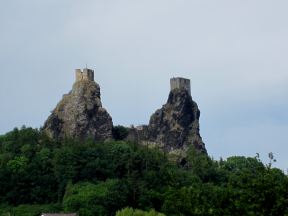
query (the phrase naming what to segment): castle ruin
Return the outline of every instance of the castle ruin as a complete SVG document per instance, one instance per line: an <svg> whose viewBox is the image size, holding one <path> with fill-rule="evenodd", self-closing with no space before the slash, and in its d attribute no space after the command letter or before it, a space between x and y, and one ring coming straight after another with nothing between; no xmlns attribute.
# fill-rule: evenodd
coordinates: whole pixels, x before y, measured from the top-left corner
<svg viewBox="0 0 288 216"><path fill-rule="evenodd" d="M77 69L75 70L76 82L81 81L94 81L94 70L86 68L84 68L82 72L81 69Z"/></svg>
<svg viewBox="0 0 288 216"><path fill-rule="evenodd" d="M191 95L191 89L190 80L185 78L177 77L175 78L171 78L170 81L170 89L171 91L175 89L183 89L187 90L190 95Z"/></svg>
<svg viewBox="0 0 288 216"><path fill-rule="evenodd" d="M192 100L190 81L191 80L179 77L170 78L170 91L167 102L161 108L156 110L151 116L148 125L140 125L136 127L130 127L127 140L151 147L156 147L162 149L166 152L168 152L175 156L177 160L181 161L186 156L186 152L189 146L193 146L197 151L207 154L204 142L201 139L199 126L200 111L198 108L197 103Z"/></svg>

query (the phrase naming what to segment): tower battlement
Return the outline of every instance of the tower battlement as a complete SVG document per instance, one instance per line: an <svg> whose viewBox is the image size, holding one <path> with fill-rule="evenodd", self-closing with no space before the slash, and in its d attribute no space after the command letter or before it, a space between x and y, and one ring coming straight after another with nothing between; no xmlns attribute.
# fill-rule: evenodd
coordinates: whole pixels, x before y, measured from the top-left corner
<svg viewBox="0 0 288 216"><path fill-rule="evenodd" d="M191 96L191 89L190 80L185 78L177 77L175 78L171 78L170 81L170 89L171 91L175 89L184 89L188 91Z"/></svg>
<svg viewBox="0 0 288 216"><path fill-rule="evenodd" d="M76 82L79 81L84 81L82 80L90 81L94 81L94 70L86 68L84 68L82 72L81 69L77 69L75 70Z"/></svg>

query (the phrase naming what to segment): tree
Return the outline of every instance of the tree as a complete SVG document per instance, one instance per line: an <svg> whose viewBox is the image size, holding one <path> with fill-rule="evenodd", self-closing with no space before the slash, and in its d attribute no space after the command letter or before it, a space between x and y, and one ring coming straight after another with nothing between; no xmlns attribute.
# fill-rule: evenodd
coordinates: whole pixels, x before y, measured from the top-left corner
<svg viewBox="0 0 288 216"><path fill-rule="evenodd" d="M64 210L68 212L81 212L80 216L81 215L85 216L104 215L102 216L110 215L114 215L117 209L122 208L127 204L124 200L127 200L127 190L123 184L118 180L111 180L113 179L102 182L97 183L99 184L94 184L87 182L78 183L74 185L70 184L67 186L64 198L63 200Z"/></svg>
<svg viewBox="0 0 288 216"><path fill-rule="evenodd" d="M127 137L129 132L127 128L123 126L118 125L118 126L113 127L112 131L113 137L116 140L123 140Z"/></svg>

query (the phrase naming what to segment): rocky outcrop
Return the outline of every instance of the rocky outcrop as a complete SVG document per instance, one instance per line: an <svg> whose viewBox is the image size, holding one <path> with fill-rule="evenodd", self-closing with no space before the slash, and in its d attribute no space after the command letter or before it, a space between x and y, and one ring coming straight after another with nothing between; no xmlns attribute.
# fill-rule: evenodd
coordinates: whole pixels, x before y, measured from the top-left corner
<svg viewBox="0 0 288 216"><path fill-rule="evenodd" d="M142 144L153 146L163 149L166 152L173 153L183 158L189 146L194 146L197 151L206 153L206 149L199 132L199 124L200 112L197 105L192 99L191 95L190 80L184 78L179 77L170 79L170 84L171 88L167 102L162 108L157 110L151 117L148 125L129 128L128 136L121 134L121 139L125 139ZM75 70L76 80L71 91L63 97L45 123L43 129L50 137L58 139L69 137L83 139L90 137L96 140L101 141L112 138L112 130L113 126L112 119L106 110L102 106L100 96L100 87L94 80L94 71L86 68L82 72L79 68ZM117 128L116 126L114 129L114 135ZM117 136L113 137L117 140Z"/></svg>
<svg viewBox="0 0 288 216"><path fill-rule="evenodd" d="M74 84L72 90L68 94L64 95L62 99L53 111L44 124L43 129L50 137L59 139L67 137L83 139L90 137L94 138L96 140L104 140L112 137L112 129L113 125L111 116L109 114L102 106L100 96L100 87L94 80L84 79L80 79L78 78Z"/></svg>
<svg viewBox="0 0 288 216"><path fill-rule="evenodd" d="M188 91L184 89L173 89L170 93L167 103L160 109L159 109L151 116L149 124L147 128L147 138L149 141L157 143L162 145L165 151L170 152L179 149L186 150L190 145L194 146L197 151L206 152L205 145L203 142L199 132L199 124L200 112L196 103L192 99Z"/></svg>
<svg viewBox="0 0 288 216"><path fill-rule="evenodd" d="M185 157L187 149L192 145L198 152L207 153L206 149L199 132L199 124L200 112L196 103L193 101L188 88L175 88L171 85L171 90L166 104L159 109L151 116L149 124L130 128L127 139L144 145L153 146L162 149L166 152L180 156L177 160Z"/></svg>

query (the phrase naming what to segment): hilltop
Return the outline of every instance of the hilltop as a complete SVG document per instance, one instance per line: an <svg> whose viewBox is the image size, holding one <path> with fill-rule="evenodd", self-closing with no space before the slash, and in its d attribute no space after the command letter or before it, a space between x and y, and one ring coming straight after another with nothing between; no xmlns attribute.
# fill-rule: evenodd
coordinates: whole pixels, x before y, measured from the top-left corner
<svg viewBox="0 0 288 216"><path fill-rule="evenodd" d="M126 140L139 143L143 145L156 146L160 148L164 151L184 157L189 146L193 146L201 152L206 153L206 149L199 132L199 125L200 111L196 103L192 100L191 91L190 80L183 78L172 78L170 81L170 92L167 102L162 108L157 110L151 117L148 125L143 125L130 128L127 128L128 134ZM92 138L96 141L103 141L113 139L113 126L112 119L108 112L102 106L101 99L100 86L94 80L94 71L86 68L82 71L76 68L75 75L76 79L71 91L68 94L64 94L62 99L58 104L43 126L43 131L50 137L55 139L72 138L83 139L88 138Z"/></svg>

